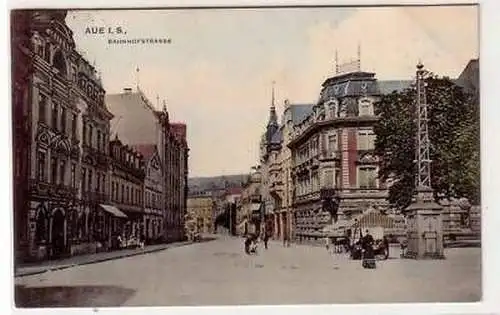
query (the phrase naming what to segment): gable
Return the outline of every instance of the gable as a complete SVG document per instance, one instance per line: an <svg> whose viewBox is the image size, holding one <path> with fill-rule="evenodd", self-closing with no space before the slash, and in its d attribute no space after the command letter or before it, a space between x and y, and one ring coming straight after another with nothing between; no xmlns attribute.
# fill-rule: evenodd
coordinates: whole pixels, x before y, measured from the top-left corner
<svg viewBox="0 0 500 315"><path fill-rule="evenodd" d="M157 150L155 148L155 151L153 155L150 160L149 165L149 166L155 170L161 170L161 161Z"/></svg>

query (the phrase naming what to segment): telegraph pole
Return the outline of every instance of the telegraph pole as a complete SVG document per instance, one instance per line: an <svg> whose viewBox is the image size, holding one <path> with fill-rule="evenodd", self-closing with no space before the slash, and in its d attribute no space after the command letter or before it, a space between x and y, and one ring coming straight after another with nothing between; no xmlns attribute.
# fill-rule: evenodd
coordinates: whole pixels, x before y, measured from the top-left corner
<svg viewBox="0 0 500 315"><path fill-rule="evenodd" d="M417 65L416 78L416 118L417 130L415 148L415 156L416 170L415 181L416 193L411 204L405 211L408 221L408 228L407 232L408 244L408 248L405 257L415 259L444 259L442 215L442 207L434 201L434 196L431 181L430 141L428 131L428 107L426 95L426 86L425 77L427 73L423 65L420 61Z"/></svg>

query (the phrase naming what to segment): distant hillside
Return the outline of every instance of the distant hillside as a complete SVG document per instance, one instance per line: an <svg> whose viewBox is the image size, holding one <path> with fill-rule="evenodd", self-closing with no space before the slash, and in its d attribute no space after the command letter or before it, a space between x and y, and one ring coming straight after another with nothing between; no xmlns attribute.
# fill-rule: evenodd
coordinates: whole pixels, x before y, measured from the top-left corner
<svg viewBox="0 0 500 315"><path fill-rule="evenodd" d="M209 177L194 177L188 179L188 184L190 191L202 191L210 189L222 189L226 186L226 182L228 187L240 187L246 182L249 175L247 174L239 174L237 175L232 175Z"/></svg>

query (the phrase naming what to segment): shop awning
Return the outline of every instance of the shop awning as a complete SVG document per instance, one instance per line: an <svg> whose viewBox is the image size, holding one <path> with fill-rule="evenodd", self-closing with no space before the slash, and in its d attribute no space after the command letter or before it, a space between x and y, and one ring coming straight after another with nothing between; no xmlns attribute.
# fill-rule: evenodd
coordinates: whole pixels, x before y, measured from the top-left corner
<svg viewBox="0 0 500 315"><path fill-rule="evenodd" d="M113 215L116 217L123 218L127 218L127 215L126 215L121 211L117 208L113 206L109 205L100 204L100 205L104 210Z"/></svg>

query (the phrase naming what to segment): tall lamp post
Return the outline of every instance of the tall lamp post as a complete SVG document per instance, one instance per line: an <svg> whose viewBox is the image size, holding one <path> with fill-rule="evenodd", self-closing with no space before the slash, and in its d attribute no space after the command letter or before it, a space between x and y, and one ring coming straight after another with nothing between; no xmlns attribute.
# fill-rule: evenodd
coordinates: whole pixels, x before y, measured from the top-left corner
<svg viewBox="0 0 500 315"><path fill-rule="evenodd" d="M423 64L419 62L417 66L416 77L417 94L416 105L416 119L417 129L415 155L415 160L417 172L415 178L416 193L411 204L405 211L407 217L408 225L407 235L408 241L408 247L404 257L415 259L444 259L442 215L442 207L434 201L433 191L431 183L431 176L430 143L428 131L428 107L426 97L425 71Z"/></svg>

